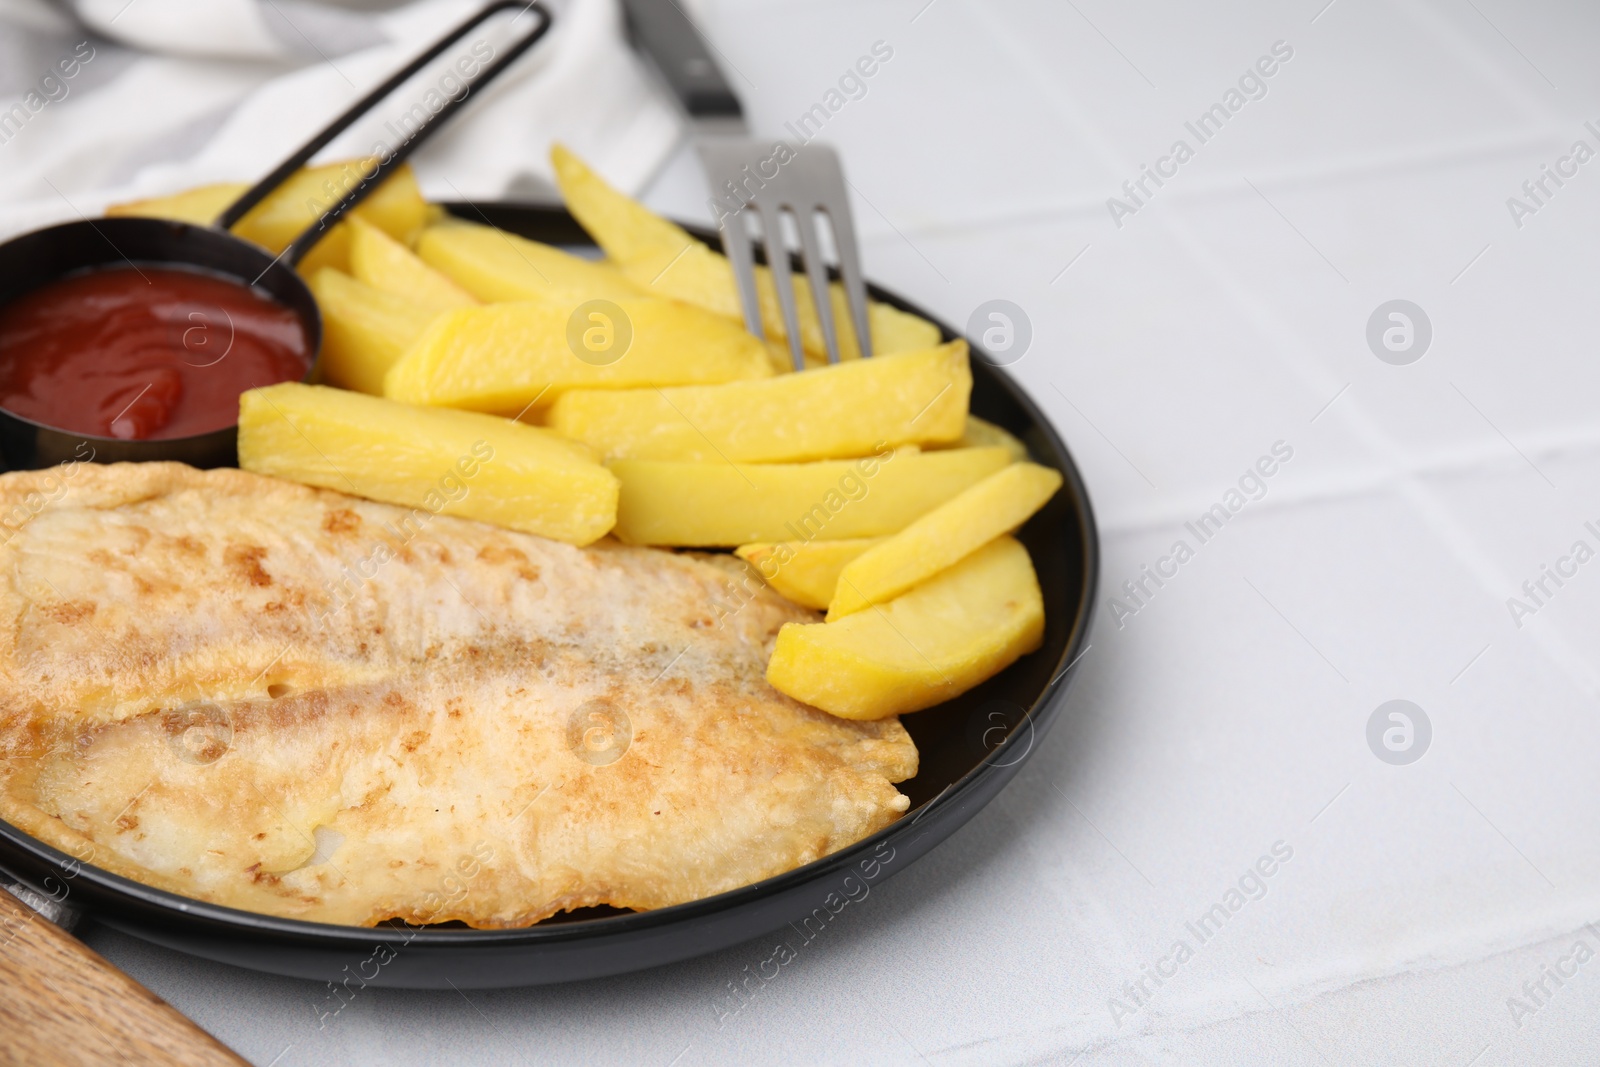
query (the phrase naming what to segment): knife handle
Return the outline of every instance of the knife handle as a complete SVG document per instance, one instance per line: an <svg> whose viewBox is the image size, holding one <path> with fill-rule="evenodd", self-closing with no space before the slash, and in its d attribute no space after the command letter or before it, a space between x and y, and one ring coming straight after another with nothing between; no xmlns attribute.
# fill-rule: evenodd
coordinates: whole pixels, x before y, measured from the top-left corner
<svg viewBox="0 0 1600 1067"><path fill-rule="evenodd" d="M721 119L742 120L742 109L739 101L714 61L708 44L675 0L622 0L631 34L638 48L652 59L669 87L692 119Z"/></svg>
<svg viewBox="0 0 1600 1067"><path fill-rule="evenodd" d="M0 1063L33 1065L168 1064L184 1067L247 1067L246 1062L144 987L83 944L31 910L6 891L0 889Z"/></svg>

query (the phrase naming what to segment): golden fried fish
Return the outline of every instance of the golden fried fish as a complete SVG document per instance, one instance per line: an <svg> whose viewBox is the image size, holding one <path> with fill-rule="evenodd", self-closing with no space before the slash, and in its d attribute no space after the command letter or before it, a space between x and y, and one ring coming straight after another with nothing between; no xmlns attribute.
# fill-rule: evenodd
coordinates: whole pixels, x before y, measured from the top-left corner
<svg viewBox="0 0 1600 1067"><path fill-rule="evenodd" d="M0 818L51 844L132 879L218 904L331 924L463 921L477 927L513 927L586 905L651 909L731 890L826 855L893 822L909 803L892 785L916 774L917 751L899 720L848 723L773 691L763 674L779 626L816 617L760 587L730 595L726 562L604 542L582 549L469 521L384 505L242 472L155 463L81 466L0 475Z"/></svg>

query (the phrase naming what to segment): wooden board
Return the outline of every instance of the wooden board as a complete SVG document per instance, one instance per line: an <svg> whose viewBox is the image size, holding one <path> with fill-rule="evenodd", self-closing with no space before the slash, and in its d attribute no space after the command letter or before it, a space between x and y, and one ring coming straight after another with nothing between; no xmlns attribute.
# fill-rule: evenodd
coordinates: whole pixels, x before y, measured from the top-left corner
<svg viewBox="0 0 1600 1067"><path fill-rule="evenodd" d="M166 1064L182 1067L238 1067L246 1062L155 995L76 939L47 921L7 892L0 889L0 1063L45 1067L64 1065Z"/></svg>

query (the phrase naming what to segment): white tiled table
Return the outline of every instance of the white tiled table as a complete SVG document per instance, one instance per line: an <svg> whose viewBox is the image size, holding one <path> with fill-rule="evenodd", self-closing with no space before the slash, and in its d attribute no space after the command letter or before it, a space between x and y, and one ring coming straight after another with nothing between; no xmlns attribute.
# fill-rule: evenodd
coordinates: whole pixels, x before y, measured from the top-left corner
<svg viewBox="0 0 1600 1067"><path fill-rule="evenodd" d="M961 325L982 301L1005 297L1026 309L1035 336L1014 370L1055 419L1085 470L1106 539L1100 623L1060 724L1006 793L945 845L849 911L737 1017L718 1020L727 985L771 951L759 942L659 971L565 987L461 994L369 990L320 1031L321 988L181 958L94 928L88 941L257 1063L768 1063L1590 1064L1599 1061L1600 961L1557 983L1545 976L1579 941L1600 948L1600 713L1600 561L1585 566L1518 628L1505 602L1600 522L1600 373L1593 313L1600 160L1583 167L1518 229L1505 202L1579 138L1600 149L1583 121L1600 117L1600 10L1576 2L1309 0L1289 4L1002 0L706 1L703 17L761 131L777 135L880 39L894 56L825 127L846 156L873 276ZM1294 448L1262 499L1250 503L1120 630L1105 600L1159 557L1277 441ZM1294 56L1119 229L1105 202L1158 157L1277 40ZM1392 767L1368 749L1365 724L1376 707L1399 697L1425 708L1434 737L1420 762ZM1381 363L1364 340L1369 314L1396 297L1425 308L1435 335L1420 363ZM1203 945L1190 929L1276 843L1292 853ZM656 205L696 219L705 213L694 170L679 158L651 192Z"/></svg>

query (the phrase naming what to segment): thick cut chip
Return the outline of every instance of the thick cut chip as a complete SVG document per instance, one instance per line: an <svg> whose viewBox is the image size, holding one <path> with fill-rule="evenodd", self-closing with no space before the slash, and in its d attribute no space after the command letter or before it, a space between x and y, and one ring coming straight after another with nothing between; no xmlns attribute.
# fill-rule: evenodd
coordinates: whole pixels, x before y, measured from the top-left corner
<svg viewBox="0 0 1600 1067"><path fill-rule="evenodd" d="M604 536L614 524L618 497L618 480L597 462L591 449L548 430L490 415L410 406L379 398L327 387L285 383L246 392L241 396L238 451L241 468L439 514L460 515L582 546Z"/></svg>
<svg viewBox="0 0 1600 1067"><path fill-rule="evenodd" d="M994 474L926 514L849 563L841 572L827 618L831 622L875 604L891 600L1023 523L1053 496L1063 481L1058 471L1032 463L1016 463Z"/></svg>
<svg viewBox="0 0 1600 1067"><path fill-rule="evenodd" d="M424 229L416 245L419 258L485 303L540 299L575 306L591 300L621 300L649 295L649 290L634 283L609 264L589 261L548 245L485 226L453 220Z"/></svg>
<svg viewBox="0 0 1600 1067"><path fill-rule="evenodd" d="M1022 441L1000 426L978 417L968 414L964 434L952 445L948 446L933 445L928 447L976 447L999 446L1005 447L1010 451L1017 462L1027 461L1030 457L1026 446Z"/></svg>
<svg viewBox="0 0 1600 1067"><path fill-rule="evenodd" d="M1041 644L1044 620L1042 595L1027 551L1015 538L1001 537L905 595L837 622L786 625L780 633L766 677L778 690L843 718L869 720L923 709L953 698L985 680Z"/></svg>
<svg viewBox="0 0 1600 1067"><path fill-rule="evenodd" d="M350 239L349 255L352 275L368 285L404 298L419 309L430 314L477 305L479 301L449 278L431 267L400 242L357 216L349 219Z"/></svg>
<svg viewBox="0 0 1600 1067"><path fill-rule="evenodd" d="M963 433L971 387L966 341L957 341L933 350L893 354L749 382L664 389L616 391L574 390L563 395L551 408L545 423L572 438L583 440L611 458L746 462L787 462L868 455L877 446L953 441Z"/></svg>
<svg viewBox="0 0 1600 1067"><path fill-rule="evenodd" d="M711 250L690 236L683 228L656 214L610 185L581 159L562 145L556 143L551 149L551 160L556 179L569 210L610 257L620 263L638 262L673 246L690 258L701 262L695 273L711 272ZM737 315L737 294L727 305ZM716 256L725 268L727 260Z"/></svg>
<svg viewBox="0 0 1600 1067"><path fill-rule="evenodd" d="M797 464L745 464L620 460L609 464L622 483L616 535L628 543L679 546L733 547L754 542L877 537L895 533L920 516L1011 462L1005 449L999 447L920 453L889 451L858 460L836 460Z"/></svg>
<svg viewBox="0 0 1600 1067"><path fill-rule="evenodd" d="M730 262L681 228L613 188L570 151L558 145L552 149L553 166L568 208L595 240L633 281L660 293L707 308L723 316L744 321ZM939 328L925 320L874 300L868 309L875 354L931 348L940 342ZM798 304L802 346L816 358L825 358L826 343L805 276L796 273L793 280ZM767 267L757 267L757 280L764 330L776 341L787 337L776 289ZM860 352L842 286L834 282L830 287L830 301L844 359L859 359Z"/></svg>
<svg viewBox="0 0 1600 1067"><path fill-rule="evenodd" d="M208 227L251 186L244 182L222 182L192 188L170 195L111 205L105 210L108 217L126 216L156 218L187 222Z"/></svg>
<svg viewBox="0 0 1600 1067"><path fill-rule="evenodd" d="M766 583L793 602L817 610L826 610L833 598L839 575L848 563L882 540L877 537L828 541L757 543L741 546L736 551L737 555L751 564Z"/></svg>
<svg viewBox="0 0 1600 1067"><path fill-rule="evenodd" d="M322 315L324 333L320 365L322 377L329 384L371 394L381 394L385 376L433 318L402 297L372 287L338 271L324 267L307 280Z"/></svg>
<svg viewBox="0 0 1600 1067"><path fill-rule="evenodd" d="M375 161L351 160L302 169L294 174L234 226L232 232L275 253L281 252L369 172ZM405 240L426 222L429 210L408 166L401 167L350 212L398 239ZM249 186L225 182L166 197L115 205L106 214L166 218L209 224ZM350 229L342 223L334 226L297 267L308 278L323 266L348 270Z"/></svg>
<svg viewBox="0 0 1600 1067"><path fill-rule="evenodd" d="M707 559L602 543L587 550L444 515L420 521L408 510L242 472L149 462L0 475L0 514L48 501L1 546L0 819L88 863L158 888L233 908L333 924L464 922L479 928L520 927L561 911L603 905L647 910L699 899L772 877L852 844L893 822L909 805L893 784L917 773L917 751L899 722L847 723L775 692L762 677L777 629L810 614L760 587L718 626L711 621L732 573Z"/></svg>
<svg viewBox="0 0 1600 1067"><path fill-rule="evenodd" d="M712 383L773 376L773 368L762 343L735 324L695 307L657 297L642 297L590 308L540 301L496 304L446 313L437 318L387 376L384 395L406 402L512 415L549 406L562 392L574 388L635 388L643 386Z"/></svg>
<svg viewBox="0 0 1600 1067"><path fill-rule="evenodd" d="M301 170L233 227L236 234L276 252L282 251L370 170L371 161L351 161ZM383 182L370 196L350 212L403 241L426 223L429 207L423 198L409 167L402 167ZM350 236L349 228L339 223L314 247L296 269L309 276L322 266L348 269Z"/></svg>

